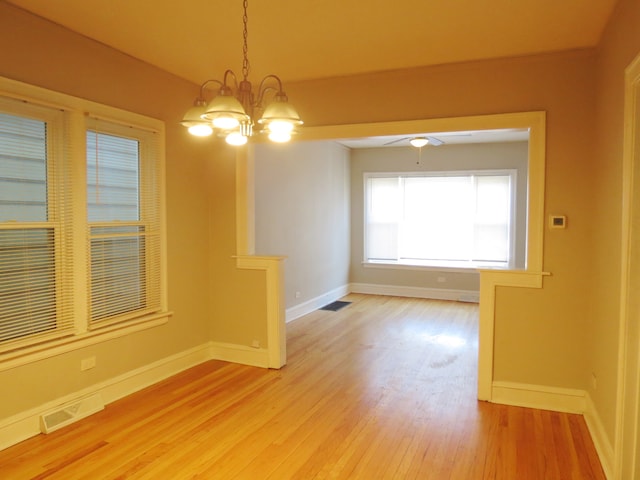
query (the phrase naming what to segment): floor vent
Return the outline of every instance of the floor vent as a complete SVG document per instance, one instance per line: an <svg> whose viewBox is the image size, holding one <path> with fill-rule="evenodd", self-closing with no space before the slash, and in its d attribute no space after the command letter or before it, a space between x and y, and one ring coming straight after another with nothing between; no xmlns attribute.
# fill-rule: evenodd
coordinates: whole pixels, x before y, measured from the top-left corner
<svg viewBox="0 0 640 480"><path fill-rule="evenodd" d="M345 301L335 301L331 303L320 308L320 310L337 311L351 304L351 302Z"/></svg>
<svg viewBox="0 0 640 480"><path fill-rule="evenodd" d="M72 423L104 409L104 403L100 394L96 394L62 405L53 410L43 414L40 417L40 428L43 433L50 433Z"/></svg>

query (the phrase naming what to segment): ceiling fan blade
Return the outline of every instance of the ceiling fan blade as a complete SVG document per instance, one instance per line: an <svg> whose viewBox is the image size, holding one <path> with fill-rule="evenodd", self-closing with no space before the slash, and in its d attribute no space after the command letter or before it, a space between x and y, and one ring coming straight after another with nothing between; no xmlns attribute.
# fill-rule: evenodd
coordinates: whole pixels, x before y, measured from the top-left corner
<svg viewBox="0 0 640 480"><path fill-rule="evenodd" d="M427 136L426 138L428 139L430 145L434 146L438 146L444 144L445 142L435 137L431 136Z"/></svg>
<svg viewBox="0 0 640 480"><path fill-rule="evenodd" d="M396 139L389 142L383 144L383 146L387 146L407 140L407 139L411 137L405 137L397 139Z"/></svg>

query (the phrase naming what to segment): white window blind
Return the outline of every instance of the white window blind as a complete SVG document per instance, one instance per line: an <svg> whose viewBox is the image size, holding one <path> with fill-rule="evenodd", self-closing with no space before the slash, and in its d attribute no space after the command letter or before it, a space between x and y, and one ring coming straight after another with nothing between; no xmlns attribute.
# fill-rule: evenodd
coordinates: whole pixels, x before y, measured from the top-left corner
<svg viewBox="0 0 640 480"><path fill-rule="evenodd" d="M60 352L154 326L165 321L169 314L166 303L166 272L164 265L163 122L128 112L24 84L0 78L0 166L0 369L5 361L22 364Z"/></svg>
<svg viewBox="0 0 640 480"><path fill-rule="evenodd" d="M365 184L366 197L365 226L365 261L389 261L422 264L449 262L459 262L508 266L514 254L512 244L512 230L514 218L513 172L489 173L461 173L452 174L402 175L396 174L367 176Z"/></svg>
<svg viewBox="0 0 640 480"><path fill-rule="evenodd" d="M158 148L156 134L150 132L103 121L94 120L95 127L87 132L87 208L90 250L89 260L90 284L90 322L92 327L125 320L158 311L161 307L160 288L160 222L159 173L155 160Z"/></svg>
<svg viewBox="0 0 640 480"><path fill-rule="evenodd" d="M41 341L71 333L74 326L73 319L71 274L73 261L70 223L71 216L69 156L66 144L64 116L61 111L1 98L0 103L0 172L0 336L1 350L18 347L25 342Z"/></svg>

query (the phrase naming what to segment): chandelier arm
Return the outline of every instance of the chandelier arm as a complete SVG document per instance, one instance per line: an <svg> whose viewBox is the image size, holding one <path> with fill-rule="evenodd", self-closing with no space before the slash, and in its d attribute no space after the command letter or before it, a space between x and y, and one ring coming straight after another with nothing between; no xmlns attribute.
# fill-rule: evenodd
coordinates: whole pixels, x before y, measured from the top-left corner
<svg viewBox="0 0 640 480"><path fill-rule="evenodd" d="M273 90L279 93L284 93L283 91L281 79L276 75L271 74L264 77L261 81L259 85L258 92L258 98L256 104L261 105L263 100L266 93ZM266 85L266 82L271 79L276 80L278 86L277 87Z"/></svg>
<svg viewBox="0 0 640 480"><path fill-rule="evenodd" d="M207 86L211 83L216 83L221 86L223 86L222 82L216 79L209 79L207 80L201 84L200 89L199 99L203 99L204 101L204 91Z"/></svg>
<svg viewBox="0 0 640 480"><path fill-rule="evenodd" d="M237 78L235 74L231 69L227 69L224 74L223 87L228 87L227 82L228 76L232 76L234 84L234 87L237 91L238 87L238 83Z"/></svg>

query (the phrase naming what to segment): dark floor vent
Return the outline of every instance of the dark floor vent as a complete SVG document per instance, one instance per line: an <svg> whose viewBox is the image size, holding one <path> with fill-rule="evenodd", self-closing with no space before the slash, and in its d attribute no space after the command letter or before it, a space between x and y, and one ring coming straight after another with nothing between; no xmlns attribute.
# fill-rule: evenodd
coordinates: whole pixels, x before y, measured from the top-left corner
<svg viewBox="0 0 640 480"><path fill-rule="evenodd" d="M335 301L331 303L320 308L320 310L337 311L345 307L350 304L351 304L351 302L343 301Z"/></svg>

